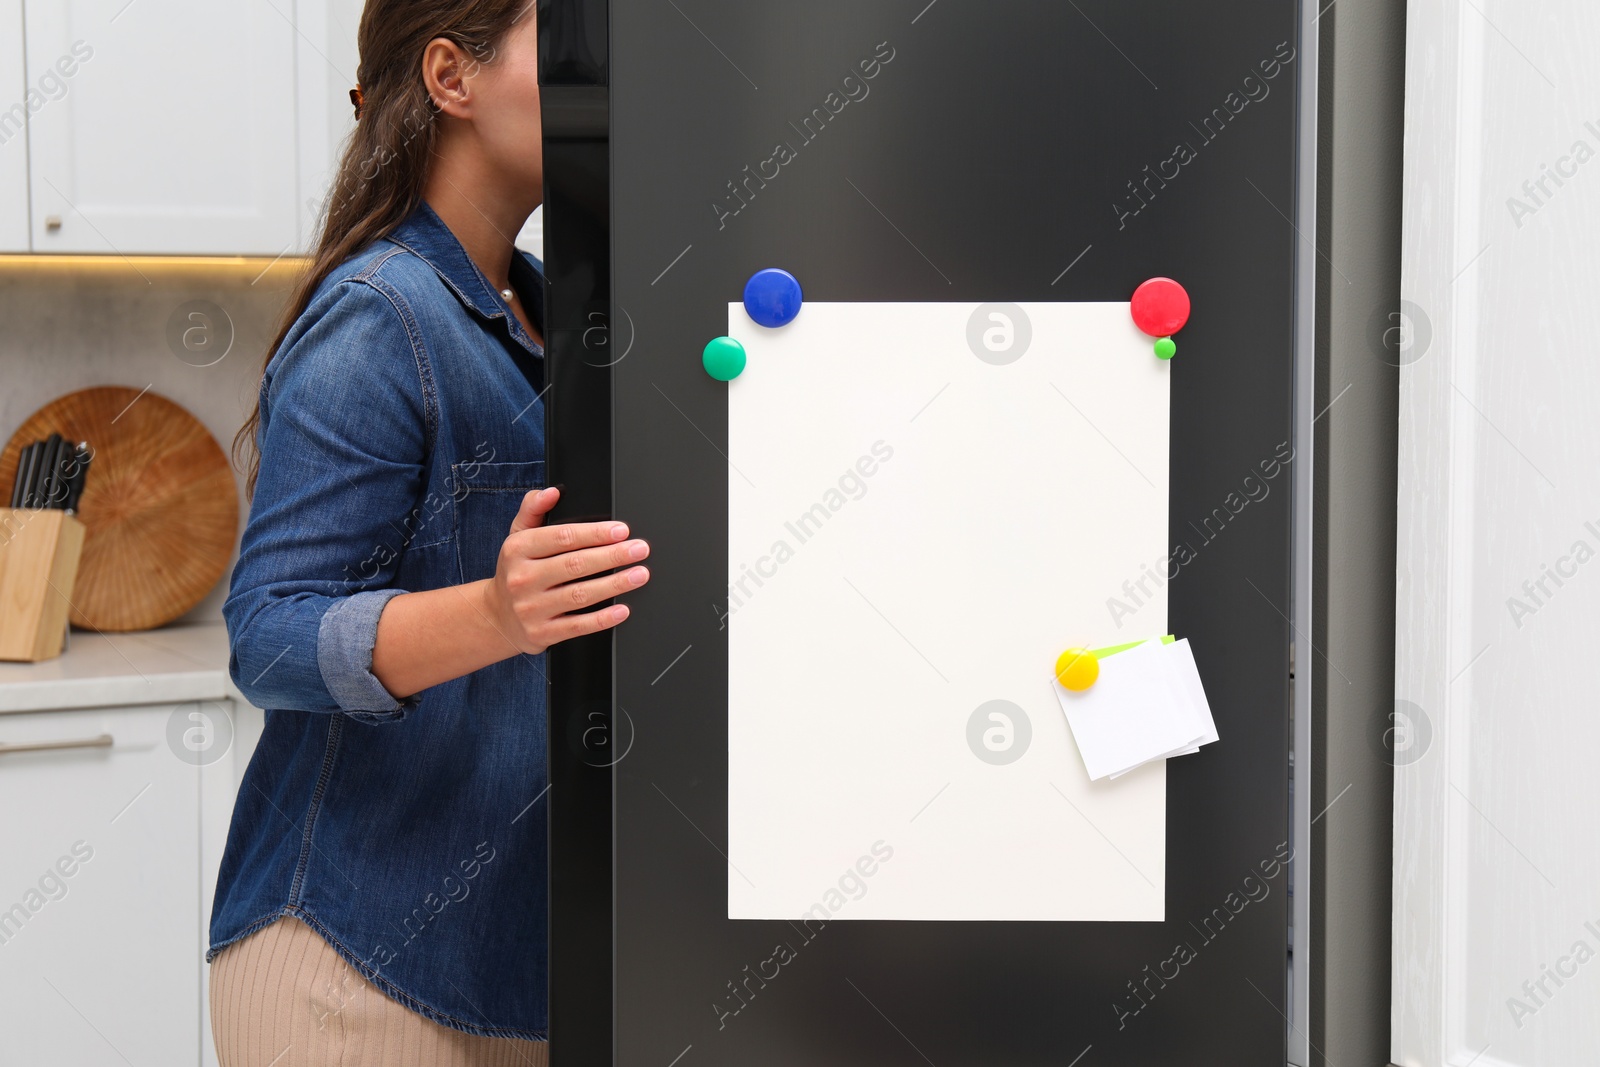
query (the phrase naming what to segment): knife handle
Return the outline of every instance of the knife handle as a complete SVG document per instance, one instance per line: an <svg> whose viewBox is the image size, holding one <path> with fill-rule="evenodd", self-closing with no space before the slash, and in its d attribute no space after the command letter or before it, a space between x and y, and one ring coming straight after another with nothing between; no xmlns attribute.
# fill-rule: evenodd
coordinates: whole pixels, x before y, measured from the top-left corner
<svg viewBox="0 0 1600 1067"><path fill-rule="evenodd" d="M56 498L60 467L63 451L68 446L59 433L52 432L47 439L41 455L39 471L36 481L36 506L40 508L55 508L57 504Z"/></svg>
<svg viewBox="0 0 1600 1067"><path fill-rule="evenodd" d="M64 507L68 512L76 513L83 490L89 465L93 455L87 441L82 441L75 447L73 459L73 469L70 473Z"/></svg>
<svg viewBox="0 0 1600 1067"><path fill-rule="evenodd" d="M33 445L26 445L18 453L17 464L10 499L10 507L14 509L21 507L25 482L25 470Z"/></svg>
<svg viewBox="0 0 1600 1067"><path fill-rule="evenodd" d="M34 486L41 452L44 445L43 441L36 441L25 450L25 461L21 466L19 475L20 489L20 507L25 509L33 507Z"/></svg>

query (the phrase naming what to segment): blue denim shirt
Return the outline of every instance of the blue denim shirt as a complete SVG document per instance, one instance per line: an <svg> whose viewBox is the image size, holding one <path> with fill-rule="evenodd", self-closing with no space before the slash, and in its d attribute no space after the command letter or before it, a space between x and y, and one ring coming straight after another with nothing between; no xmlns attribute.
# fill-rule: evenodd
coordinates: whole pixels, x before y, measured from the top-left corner
<svg viewBox="0 0 1600 1067"><path fill-rule="evenodd" d="M518 655L399 701L370 672L378 615L394 595L488 578L526 491L544 486L543 353L433 210L423 203L393 234L350 258L322 283L266 368L260 391L260 473L224 613L230 635L232 678L252 703L266 710L265 729L241 784L217 886L207 957L285 914L304 920L390 997L431 1019L469 1034L546 1038L546 697L543 656ZM542 332L542 278L538 260L516 256L511 279Z"/></svg>

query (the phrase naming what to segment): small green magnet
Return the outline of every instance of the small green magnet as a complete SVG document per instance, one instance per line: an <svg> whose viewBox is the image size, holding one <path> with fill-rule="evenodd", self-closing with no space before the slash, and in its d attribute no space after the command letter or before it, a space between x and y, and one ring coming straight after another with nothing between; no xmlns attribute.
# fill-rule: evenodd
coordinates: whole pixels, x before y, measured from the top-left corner
<svg viewBox="0 0 1600 1067"><path fill-rule="evenodd" d="M1155 342L1154 349L1155 355L1162 360L1168 360L1172 359L1176 351L1176 346L1174 341L1169 337L1164 337L1159 339Z"/></svg>
<svg viewBox="0 0 1600 1067"><path fill-rule="evenodd" d="M704 347L702 359L704 368L711 377L721 381L729 381L736 377L746 368L746 352L741 343L731 337L723 336L713 339Z"/></svg>

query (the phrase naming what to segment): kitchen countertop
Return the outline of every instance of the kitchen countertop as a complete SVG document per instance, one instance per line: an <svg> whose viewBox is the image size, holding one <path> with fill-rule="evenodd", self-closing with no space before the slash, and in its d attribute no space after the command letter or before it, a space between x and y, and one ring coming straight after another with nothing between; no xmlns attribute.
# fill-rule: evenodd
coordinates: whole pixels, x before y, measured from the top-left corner
<svg viewBox="0 0 1600 1067"><path fill-rule="evenodd" d="M170 626L150 631L106 634L73 630L67 651L59 657L37 663L0 663L0 714L78 708L129 706L232 698L247 704L228 675L228 639L223 623Z"/></svg>

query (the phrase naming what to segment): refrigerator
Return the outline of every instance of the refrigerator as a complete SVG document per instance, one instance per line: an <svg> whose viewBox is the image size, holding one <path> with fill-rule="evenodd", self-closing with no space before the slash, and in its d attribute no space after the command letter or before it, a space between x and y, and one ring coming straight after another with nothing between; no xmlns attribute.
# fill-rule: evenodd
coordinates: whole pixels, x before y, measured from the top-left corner
<svg viewBox="0 0 1600 1067"><path fill-rule="evenodd" d="M553 647L550 662L550 994L552 1058L557 1065L885 1064L1278 1067L1304 1039L1289 983L1295 494L1311 236L1299 221L1306 191L1303 14L1290 0L731 3L727 0L543 0L538 7L545 164L549 464L563 522L618 517L652 545L651 577L620 629ZM1171 701L1148 697L1157 673L1194 679L1216 736L1149 760ZM1069 690L1057 653L1094 649L1097 679Z"/></svg>

